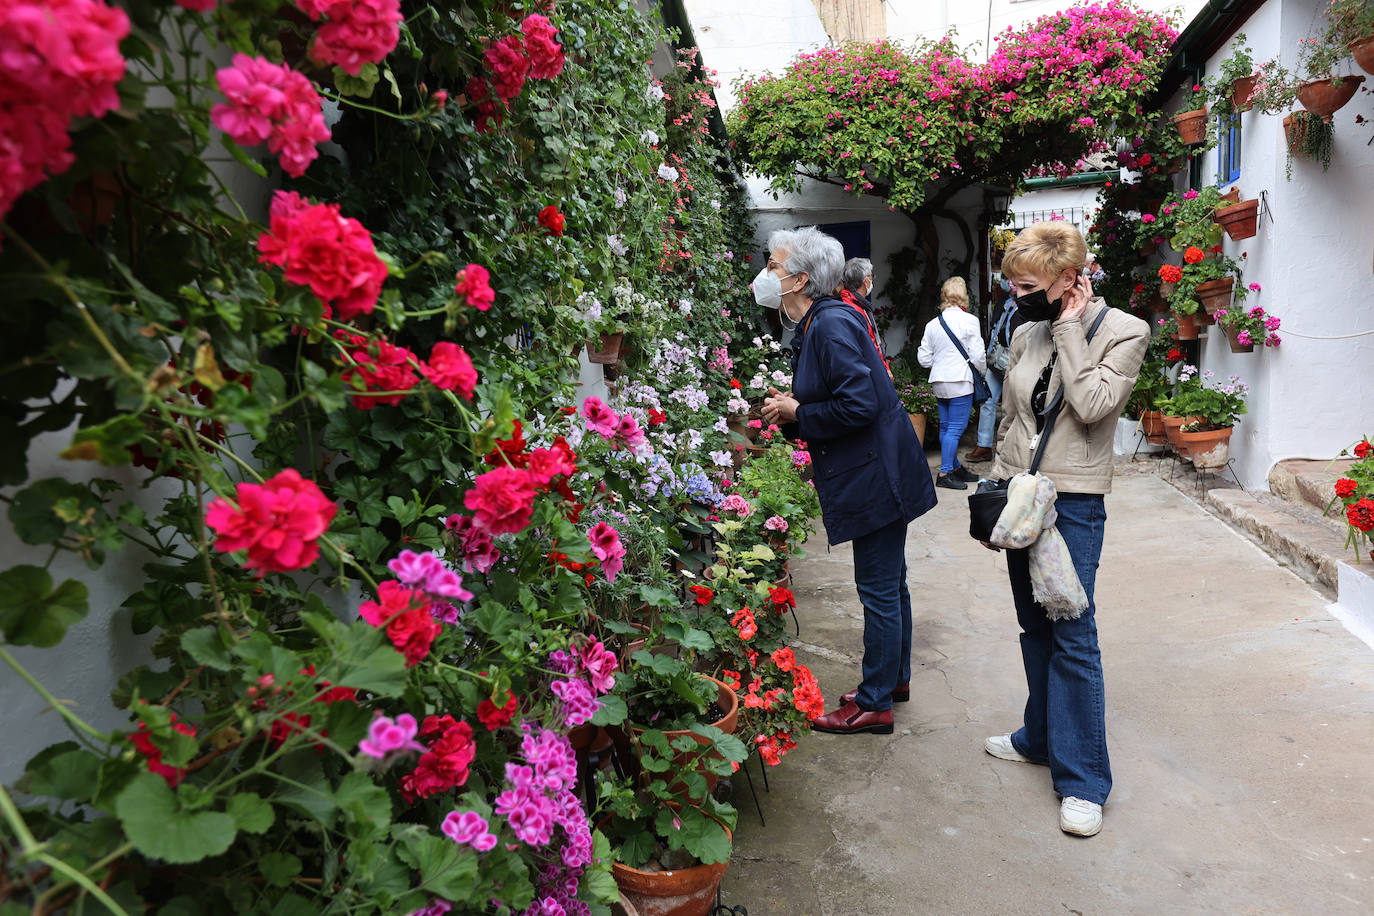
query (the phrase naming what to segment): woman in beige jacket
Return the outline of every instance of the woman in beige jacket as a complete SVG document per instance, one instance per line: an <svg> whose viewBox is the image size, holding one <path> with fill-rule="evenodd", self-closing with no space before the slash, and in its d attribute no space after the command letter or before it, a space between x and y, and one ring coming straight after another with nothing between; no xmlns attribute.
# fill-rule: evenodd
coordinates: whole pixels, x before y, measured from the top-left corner
<svg viewBox="0 0 1374 916"><path fill-rule="evenodd" d="M1148 324L1119 310L1109 310L1103 299L1092 297L1091 281L1081 275L1086 255L1084 240L1071 223L1040 222L1021 232L1005 253L1002 271L1017 286L1017 308L1027 321L1014 335L1002 394L1003 416L992 476L1003 480L1028 469L1057 392L1063 387L1063 405L1044 449L1039 471L1057 485L1057 529L1063 537L1090 604L1078 618L1052 620L1032 596L1027 550L1007 551L1009 577L1022 634L1020 640L1029 693L1022 727L1014 733L987 738L985 749L996 758L1049 765L1054 787L1061 797L1061 830L1090 837L1102 828L1102 809L1112 785L1106 741L1103 675L1095 621L1094 586L1105 526L1104 494L1111 490L1114 428L1134 384L1149 340ZM1085 337L1100 315L1102 320L1089 342Z"/></svg>

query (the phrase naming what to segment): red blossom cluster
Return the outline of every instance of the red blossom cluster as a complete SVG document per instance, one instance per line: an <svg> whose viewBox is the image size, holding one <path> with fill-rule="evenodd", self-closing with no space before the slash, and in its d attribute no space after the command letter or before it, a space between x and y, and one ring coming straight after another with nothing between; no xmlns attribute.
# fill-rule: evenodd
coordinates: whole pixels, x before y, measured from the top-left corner
<svg viewBox="0 0 1374 916"><path fill-rule="evenodd" d="M797 662L793 650L786 646L772 652L768 659L782 672L791 675L790 696L787 687L766 688L762 677L755 675L744 694L742 702L746 708L772 713L784 708L781 704L788 703L810 721L824 714L824 701L817 679L808 667ZM765 724L764 729L754 740L768 765L776 766L787 752L795 746L792 729L769 733ZM739 690L740 672L726 671L724 675L729 683L732 675L735 689ZM751 667L757 670L758 660L757 655L750 660Z"/></svg>
<svg viewBox="0 0 1374 916"><path fill-rule="evenodd" d="M705 606L709 604L714 597L714 593L712 589L703 585L693 585L688 587L695 597L696 603L700 606Z"/></svg>
<svg viewBox="0 0 1374 916"><path fill-rule="evenodd" d="M456 274L455 293L464 299L468 305L482 311L488 311L494 302L495 293L490 284L490 274L487 269L475 264L469 264Z"/></svg>
<svg viewBox="0 0 1374 916"><path fill-rule="evenodd" d="M507 700L499 707L489 698L484 699L479 703L476 713L478 718L489 731L495 731L506 726L511 722L518 707L518 703L514 694L507 690Z"/></svg>
<svg viewBox="0 0 1374 916"><path fill-rule="evenodd" d="M415 666L428 654L434 640L442 632L442 627L431 613L431 600L422 590L405 588L398 580L385 580L378 585L377 601L364 601L359 608L359 615L374 627L384 627L393 646L405 656L407 668Z"/></svg>
<svg viewBox="0 0 1374 916"><path fill-rule="evenodd" d="M1195 246L1188 246L1184 253L1184 261L1189 264L1199 264L1205 257L1205 252L1201 249Z"/></svg>
<svg viewBox="0 0 1374 916"><path fill-rule="evenodd" d="M251 58L241 53L234 56L231 66L218 71L215 77L228 102L212 107L211 121L237 143L250 146L266 141L270 151L279 155L283 171L298 178L318 155L317 144L329 140L331 135L323 120L321 98L308 78L284 65L274 64L264 57Z"/></svg>
<svg viewBox="0 0 1374 916"><path fill-rule="evenodd" d="M561 45L557 42L558 32L546 17L534 13L523 20L520 35L509 35L492 42L484 53L488 76L471 78L466 87L467 98L477 107L476 130L484 133L501 122L501 113L508 101L520 95L527 79L552 79L562 73L566 58Z"/></svg>
<svg viewBox="0 0 1374 916"><path fill-rule="evenodd" d="M496 441L496 447L484 460L495 469L477 477L473 488L464 495L465 506L474 512L473 525L490 535L519 532L528 525L533 512L533 499L537 493L551 490L560 494L569 507L568 519L576 522L582 508L568 484L568 478L576 472L576 454L562 436L556 437L551 447L528 450L521 422L516 420L511 438Z"/></svg>
<svg viewBox="0 0 1374 916"><path fill-rule="evenodd" d="M206 525L217 533L215 549L226 552L248 550L245 568L258 570L259 577L268 572L294 571L310 566L318 556L318 539L327 529L337 512L337 505L328 499L313 481L304 479L295 469L287 468L262 484L241 483L236 487L235 504L219 496L207 508Z"/></svg>
<svg viewBox="0 0 1374 916"><path fill-rule="evenodd" d="M341 321L372 313L388 272L385 263L378 257L369 231L357 220L341 216L338 204L312 204L295 192L277 191L271 204L269 230L258 238L260 261L282 268L287 282L308 287L325 305L325 317L331 317L336 308Z"/></svg>
<svg viewBox="0 0 1374 916"><path fill-rule="evenodd" d="M340 375L345 384L367 393L355 395L352 399L353 405L364 412L380 405L397 406L419 382L413 367L419 362L414 353L407 348L392 344L381 337L371 338L338 329L333 336L345 345L347 369ZM354 385L355 378L361 382L361 390ZM390 392L384 395L375 395L371 392Z"/></svg>
<svg viewBox="0 0 1374 916"><path fill-rule="evenodd" d="M747 641L757 634L758 630L756 620L751 608L745 607L735 613L730 622L737 630L740 640Z"/></svg>
<svg viewBox="0 0 1374 916"><path fill-rule="evenodd" d="M424 719L418 733L420 739L431 741L426 752L419 758L415 770L401 778L400 785L403 796L410 802L465 785L469 775L469 767L475 756L476 750L471 726L448 715L431 716Z"/></svg>
<svg viewBox="0 0 1374 916"><path fill-rule="evenodd" d="M781 614L785 613L790 609L796 609L796 603L794 595L789 589L783 587L770 587L769 592L769 598L774 610Z"/></svg>
<svg viewBox="0 0 1374 916"><path fill-rule="evenodd" d="M1374 501L1365 496L1346 507L1346 514L1349 524L1361 532L1367 533L1374 529Z"/></svg>
<svg viewBox="0 0 1374 916"><path fill-rule="evenodd" d="M1182 270L1179 266L1170 264L1163 264L1158 271L1158 275L1163 283L1177 283L1181 281L1182 277Z"/></svg>
<svg viewBox="0 0 1374 916"><path fill-rule="evenodd" d="M273 721L267 739L273 748L280 747L293 733L306 731L311 725L313 714L307 713L287 712ZM296 692L290 688L294 681L288 681L284 689L276 685L273 674L266 674L259 678L257 683L246 691L252 699L254 709L264 709L267 705L267 697L284 693L285 697L292 697ZM320 681L318 685L319 691L311 702L327 705L341 701L357 702L356 689L346 687L333 687L328 681ZM316 672L315 666L311 664L299 672L303 675L313 678ZM323 753L324 747L318 739L314 741L317 753ZM320 729L320 737L328 737L328 729Z"/></svg>
<svg viewBox="0 0 1374 916"><path fill-rule="evenodd" d="M439 389L454 391L466 400L472 401L478 377L470 357L462 347L452 342L440 341L432 348L429 360L421 365L421 372L428 381Z"/></svg>
<svg viewBox="0 0 1374 916"><path fill-rule="evenodd" d="M296 0L299 8L317 22L325 20L316 33L310 48L310 57L319 63L338 66L351 75L358 76L364 64L380 62L394 49L399 39L399 28L402 18L399 0Z"/></svg>
<svg viewBox="0 0 1374 916"><path fill-rule="evenodd" d="M162 762L162 750L153 741L147 723L140 721L136 731L128 736L129 740L138 752L146 758L147 768L150 772L162 776L169 786L175 788L185 777L187 770L183 768L173 767ZM178 721L176 713L169 711L170 725L173 730L182 734L193 737L197 735L197 729L191 724Z"/></svg>
<svg viewBox="0 0 1374 916"><path fill-rule="evenodd" d="M551 204L542 208L537 218L539 223L551 234L556 237L560 237L564 234L565 216L558 209L556 205Z"/></svg>
<svg viewBox="0 0 1374 916"><path fill-rule="evenodd" d="M116 87L125 73L125 62L119 52L120 41L130 33L130 22L124 10L91 0L8 0L0 4L0 218L4 217L18 197L50 176L65 172L73 163L68 128L74 117L100 117L120 105Z"/></svg>
<svg viewBox="0 0 1374 916"><path fill-rule="evenodd" d="M1350 478L1341 478L1336 481L1334 487L1336 496L1343 499L1351 496L1355 494L1358 488L1358 482Z"/></svg>

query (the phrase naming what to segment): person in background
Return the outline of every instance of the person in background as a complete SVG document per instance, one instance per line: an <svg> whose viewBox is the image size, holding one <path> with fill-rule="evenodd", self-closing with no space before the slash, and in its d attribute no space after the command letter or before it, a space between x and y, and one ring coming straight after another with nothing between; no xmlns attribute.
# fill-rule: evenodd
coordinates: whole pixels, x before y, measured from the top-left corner
<svg viewBox="0 0 1374 916"><path fill-rule="evenodd" d="M1026 323L1014 337L1003 389L1004 411L991 478L1003 480L1028 470L1037 446L1045 450L1038 471L1056 485L1056 524L1089 603L1078 617L1052 617L1034 598L1028 549L1008 550L1006 556L1012 595L1020 628L1020 645L1028 691L1021 729L985 739L985 752L1000 759L1048 765L1054 789L1061 798L1060 830L1077 836L1092 836L1102 828L1102 810L1112 786L1106 734L1104 677L1095 618L1094 587L1105 531L1105 500L1113 475L1113 431L1138 375L1150 336L1147 323L1094 297L1090 280L1081 275L1086 249L1079 231L1065 222L1040 222L1023 231L1007 248L1002 268L1018 289L1017 307ZM1062 406L1049 436L1042 441L1042 432L1062 386ZM1090 342L1086 336L1101 318Z"/></svg>
<svg viewBox="0 0 1374 916"><path fill-rule="evenodd" d="M770 258L752 285L757 303L778 310L785 325L795 328L792 393L771 389L762 409L766 423L797 424L799 436L809 443L815 483L829 544L852 543L855 585L864 609L863 656L859 688L841 696L839 708L812 721L813 730L835 734L894 733L893 702L910 699L912 608L907 582L906 541L908 524L937 504L929 469L913 428L856 309L834 296L845 263L840 242L812 227L773 233L769 240Z"/></svg>
<svg viewBox="0 0 1374 916"><path fill-rule="evenodd" d="M1088 277L1091 283L1100 285L1106 280L1106 276L1105 272L1098 263L1094 254L1090 252L1086 257L1086 261L1084 269L1084 275Z"/></svg>
<svg viewBox="0 0 1374 916"><path fill-rule="evenodd" d="M936 396L939 410L939 437L941 445L941 464L936 486L961 490L967 489L967 482L977 482L978 476L960 465L957 456L958 441L967 427L973 404L973 368L985 372L985 351L979 320L967 311L969 300L966 283L961 277L952 277L943 284L941 291L941 314L926 325L917 355L920 365L931 369L929 379ZM969 359L961 354L951 335L961 343Z"/></svg>
<svg viewBox="0 0 1374 916"><path fill-rule="evenodd" d="M888 377L892 377L890 365L878 336L871 301L871 292L873 284L871 260L863 258L851 258L845 263L840 283L835 292L841 299L862 314L867 324L868 335L887 368Z"/></svg>
<svg viewBox="0 0 1374 916"><path fill-rule="evenodd" d="M988 370L985 375L991 394L990 398L981 405L977 430L977 446L966 454L965 460L971 463L987 462L993 457L996 440L996 423L1004 373L1008 362L1011 338L1023 321L1017 310L1014 285L1004 278L1000 284L1007 297L1000 305L994 307L989 317L991 322L987 355Z"/></svg>

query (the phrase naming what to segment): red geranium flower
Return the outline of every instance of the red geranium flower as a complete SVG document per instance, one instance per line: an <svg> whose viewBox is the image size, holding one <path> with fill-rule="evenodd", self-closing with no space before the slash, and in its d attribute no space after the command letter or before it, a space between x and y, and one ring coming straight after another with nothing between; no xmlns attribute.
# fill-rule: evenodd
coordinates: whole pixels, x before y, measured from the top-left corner
<svg viewBox="0 0 1374 916"><path fill-rule="evenodd" d="M538 216L539 223L553 235L560 238L563 234L565 225L565 217L556 206L551 204L544 207L540 212Z"/></svg>
<svg viewBox="0 0 1374 916"><path fill-rule="evenodd" d="M313 481L304 479L295 469L287 468L262 484L239 483L235 492L236 507L223 498L216 498L207 509L206 524L217 533L215 548L226 553L247 549L245 568L258 570L259 577L266 573L300 570L310 566L319 555L318 538L323 535L337 512L337 505L328 499Z"/></svg>
<svg viewBox="0 0 1374 916"><path fill-rule="evenodd" d="M1364 533L1374 530L1374 500L1364 497L1347 507L1347 517L1349 524Z"/></svg>
<svg viewBox="0 0 1374 916"><path fill-rule="evenodd" d="M1166 264L1159 268L1158 274L1162 282L1167 283L1178 283L1182 277L1182 269L1176 265Z"/></svg>
<svg viewBox="0 0 1374 916"><path fill-rule="evenodd" d="M1362 459L1368 456L1371 450L1371 445L1367 440L1363 440L1355 446L1354 453L1357 457Z"/></svg>
<svg viewBox="0 0 1374 916"><path fill-rule="evenodd" d="M476 713L478 718L489 731L495 731L509 724L512 720L517 707L517 701L513 693L507 691L508 699L501 707L497 707L489 698L485 699L478 705Z"/></svg>
<svg viewBox="0 0 1374 916"><path fill-rule="evenodd" d="M1358 490L1358 482L1349 478L1340 478L1335 485L1335 492L1336 496L1343 499L1352 495Z"/></svg>
<svg viewBox="0 0 1374 916"><path fill-rule="evenodd" d="M742 389L742 385L740 381L736 378L732 378L729 383L731 388L737 390Z"/></svg>
<svg viewBox="0 0 1374 916"><path fill-rule="evenodd" d="M1184 261L1190 264L1196 264L1202 261L1205 257L1205 253L1199 248L1195 246L1189 246L1184 253Z"/></svg>
<svg viewBox="0 0 1374 916"><path fill-rule="evenodd" d="M1181 350L1177 348L1172 348L1168 351L1167 358L1168 362L1177 362L1183 358L1183 354Z"/></svg>
<svg viewBox="0 0 1374 916"><path fill-rule="evenodd" d="M701 585L694 585L689 587L689 590L695 595L697 604L703 606L708 605L714 597L714 591L708 587Z"/></svg>

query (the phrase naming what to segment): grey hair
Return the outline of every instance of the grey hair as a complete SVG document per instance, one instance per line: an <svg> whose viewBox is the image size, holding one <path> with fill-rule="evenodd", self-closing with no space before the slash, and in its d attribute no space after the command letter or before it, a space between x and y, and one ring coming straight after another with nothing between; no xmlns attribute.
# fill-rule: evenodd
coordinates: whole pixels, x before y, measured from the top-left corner
<svg viewBox="0 0 1374 916"><path fill-rule="evenodd" d="M873 270L872 263L869 259L861 258L851 258L845 263L842 274L841 285L852 293L859 293L864 280L871 277Z"/></svg>
<svg viewBox="0 0 1374 916"><path fill-rule="evenodd" d="M839 284L845 266L843 248L837 240L812 226L794 230L778 230L769 235L768 246L771 256L776 257L778 250L786 251L788 257L780 263L791 273L806 273L810 276L807 284L800 290L801 294L814 300L832 294Z"/></svg>

